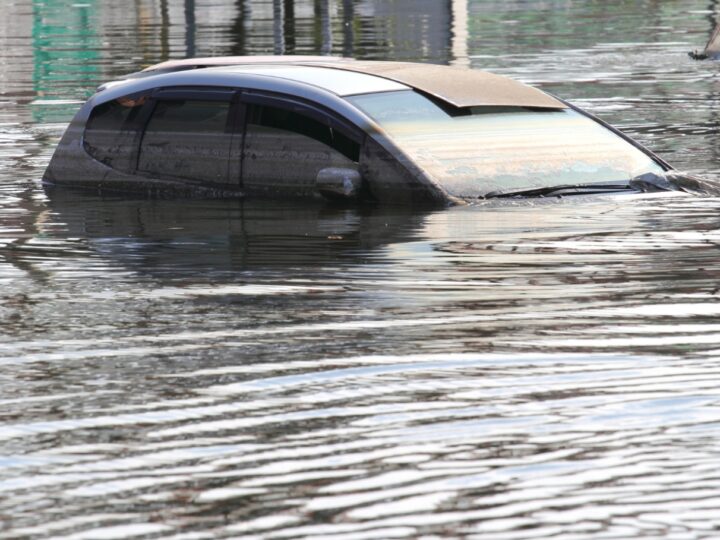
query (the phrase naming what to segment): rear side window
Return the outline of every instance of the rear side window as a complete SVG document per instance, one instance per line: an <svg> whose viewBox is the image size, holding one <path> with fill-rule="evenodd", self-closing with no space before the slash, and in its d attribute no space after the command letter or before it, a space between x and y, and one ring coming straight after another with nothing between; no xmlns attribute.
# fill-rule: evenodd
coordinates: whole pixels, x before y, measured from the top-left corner
<svg viewBox="0 0 720 540"><path fill-rule="evenodd" d="M134 166L133 157L138 129L136 121L139 115L140 110L147 100L146 96L127 96L101 104L93 109L87 122L83 142L86 151L97 160L113 168L130 173Z"/></svg>
<svg viewBox="0 0 720 540"><path fill-rule="evenodd" d="M230 103L226 101L191 99L158 100L146 128L140 146L138 170L159 177L169 177L215 183L223 183L227 182L229 153L232 136L228 121Z"/></svg>

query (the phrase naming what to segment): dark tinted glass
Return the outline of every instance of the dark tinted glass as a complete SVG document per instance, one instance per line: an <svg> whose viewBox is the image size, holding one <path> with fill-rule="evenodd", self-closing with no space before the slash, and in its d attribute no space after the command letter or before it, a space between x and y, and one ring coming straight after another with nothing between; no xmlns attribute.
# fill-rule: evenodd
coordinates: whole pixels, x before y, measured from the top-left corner
<svg viewBox="0 0 720 540"><path fill-rule="evenodd" d="M179 100L163 101L158 102L146 130L148 132L167 132L184 133L188 132L199 133L224 133L226 125L229 103L218 101Z"/></svg>
<svg viewBox="0 0 720 540"><path fill-rule="evenodd" d="M246 191L305 197L317 195L316 179L320 170L333 167L357 170L360 150L360 145L342 133L317 119L291 110L262 105L249 105L247 113L248 121L244 139L244 151L242 165L243 185Z"/></svg>
<svg viewBox="0 0 720 540"><path fill-rule="evenodd" d="M331 127L305 115L285 109L258 105L251 105L249 112L249 124L273 128L300 134L318 141L339 152L346 157L356 162L359 160L360 145L336 129Z"/></svg>
<svg viewBox="0 0 720 540"><path fill-rule="evenodd" d="M94 108L87 123L84 138L84 144L86 151L96 159L109 166L122 171L130 171L133 167L132 159L134 152L135 139L138 128L135 121L147 98L137 97L125 97L102 104Z"/></svg>
<svg viewBox="0 0 720 540"><path fill-rule="evenodd" d="M230 104L224 101L182 100L158 101L148 123L142 140L138 165L139 170L160 177L169 177L218 183L225 183L227 179L231 134L226 128Z"/></svg>

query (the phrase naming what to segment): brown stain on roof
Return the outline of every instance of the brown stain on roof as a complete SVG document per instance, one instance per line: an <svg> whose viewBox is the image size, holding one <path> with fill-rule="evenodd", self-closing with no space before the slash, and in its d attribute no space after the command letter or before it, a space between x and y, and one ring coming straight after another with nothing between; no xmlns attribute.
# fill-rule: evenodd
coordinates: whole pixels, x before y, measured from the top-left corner
<svg viewBox="0 0 720 540"><path fill-rule="evenodd" d="M335 58L324 56L259 56L257 57L225 57L190 59L164 62L148 68L143 71L186 69L196 67L213 67L237 65L281 64L306 66L351 71L381 77L403 84L430 95L457 107L498 106L561 109L568 108L563 102L537 89L509 78L478 70L458 68L440 65L398 62L358 61L347 58Z"/></svg>
<svg viewBox="0 0 720 540"><path fill-rule="evenodd" d="M360 72L382 77L401 83L447 102L457 107L490 106L530 107L537 108L568 108L561 101L539 90L506 77L478 70L457 68L443 65L393 62L360 62L335 66L331 64L324 67Z"/></svg>

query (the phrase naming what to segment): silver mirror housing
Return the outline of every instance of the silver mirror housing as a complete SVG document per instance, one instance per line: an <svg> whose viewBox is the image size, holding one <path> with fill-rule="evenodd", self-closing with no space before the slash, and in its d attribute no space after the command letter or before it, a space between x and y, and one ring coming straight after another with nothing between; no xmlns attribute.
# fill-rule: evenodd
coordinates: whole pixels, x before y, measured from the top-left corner
<svg viewBox="0 0 720 540"><path fill-rule="evenodd" d="M316 187L319 193L323 196L330 199L339 199L343 200L352 199L356 199L359 197L362 184L362 175L356 170L347 168L329 167L320 170L317 175L316 180Z"/></svg>

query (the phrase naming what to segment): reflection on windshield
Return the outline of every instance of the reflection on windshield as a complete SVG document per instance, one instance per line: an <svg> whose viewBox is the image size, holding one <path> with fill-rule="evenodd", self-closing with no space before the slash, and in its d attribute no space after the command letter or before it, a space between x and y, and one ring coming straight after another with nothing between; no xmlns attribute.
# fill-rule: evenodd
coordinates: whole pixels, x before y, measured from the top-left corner
<svg viewBox="0 0 720 540"><path fill-rule="evenodd" d="M462 197L477 196L493 191L570 184L601 182L623 182L647 172L661 173L664 169L650 157L598 123L571 109L544 111L515 108L474 108L465 115L454 115L445 111L429 99L413 91L402 91L355 96L348 98L382 126L399 147L453 195Z"/></svg>

